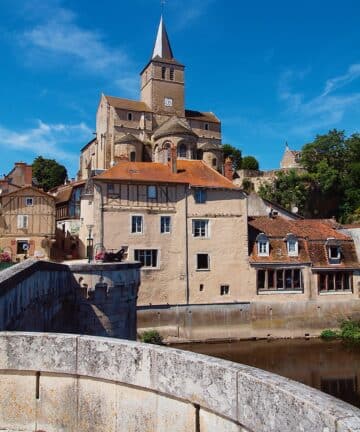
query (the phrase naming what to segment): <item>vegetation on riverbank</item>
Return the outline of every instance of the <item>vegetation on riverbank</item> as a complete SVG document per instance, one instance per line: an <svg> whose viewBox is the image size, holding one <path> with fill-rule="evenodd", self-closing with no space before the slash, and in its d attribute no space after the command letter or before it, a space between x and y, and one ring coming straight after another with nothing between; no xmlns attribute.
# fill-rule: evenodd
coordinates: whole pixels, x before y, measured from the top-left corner
<svg viewBox="0 0 360 432"><path fill-rule="evenodd" d="M157 330L147 330L140 335L140 341L146 343L156 344L159 345L163 345L163 339L162 337Z"/></svg>
<svg viewBox="0 0 360 432"><path fill-rule="evenodd" d="M346 342L354 344L360 344L360 321L348 320L343 320L340 325L340 329L338 330L327 329L322 331L321 338L327 340L340 339Z"/></svg>

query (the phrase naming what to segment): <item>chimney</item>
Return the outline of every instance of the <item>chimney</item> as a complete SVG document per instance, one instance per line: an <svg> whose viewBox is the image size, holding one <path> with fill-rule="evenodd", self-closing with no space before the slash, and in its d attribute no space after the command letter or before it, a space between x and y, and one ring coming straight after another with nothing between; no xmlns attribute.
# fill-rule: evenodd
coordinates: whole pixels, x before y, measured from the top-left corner
<svg viewBox="0 0 360 432"><path fill-rule="evenodd" d="M229 180L232 182L233 180L233 166L232 161L230 157L227 157L224 164L224 176Z"/></svg>
<svg viewBox="0 0 360 432"><path fill-rule="evenodd" d="M25 183L26 184L32 185L32 166L30 165L26 165L25 167L25 171L24 175Z"/></svg>
<svg viewBox="0 0 360 432"><path fill-rule="evenodd" d="M177 173L177 149L175 145L173 144L170 149L169 165L172 173Z"/></svg>

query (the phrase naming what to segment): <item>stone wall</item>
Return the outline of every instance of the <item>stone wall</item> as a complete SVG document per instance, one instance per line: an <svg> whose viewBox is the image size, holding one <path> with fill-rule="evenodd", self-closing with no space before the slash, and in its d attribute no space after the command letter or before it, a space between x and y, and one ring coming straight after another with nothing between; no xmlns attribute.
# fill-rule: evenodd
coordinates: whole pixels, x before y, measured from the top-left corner
<svg viewBox="0 0 360 432"><path fill-rule="evenodd" d="M69 266L45 261L27 260L6 270L0 272L0 330L45 331L58 331L70 333L80 333L93 335L119 337L129 339L136 339L136 304L138 289L140 282L140 263L81 264Z"/></svg>
<svg viewBox="0 0 360 432"><path fill-rule="evenodd" d="M156 329L170 342L218 340L278 337L310 337L319 336L322 330L326 328L337 328L341 320L349 318L360 319L360 299L339 300L336 295L332 300L328 298L324 301L310 301L298 300L275 301L267 300L238 303L177 305L142 306L138 307L137 329L139 334L148 329Z"/></svg>
<svg viewBox="0 0 360 432"><path fill-rule="evenodd" d="M354 407L309 387L255 368L184 351L109 338L56 334L2 333L0 337L0 376L2 384L0 395L0 430L28 432L32 431L121 432L188 431L201 432L213 431L232 432L354 432L360 430L360 411Z"/></svg>

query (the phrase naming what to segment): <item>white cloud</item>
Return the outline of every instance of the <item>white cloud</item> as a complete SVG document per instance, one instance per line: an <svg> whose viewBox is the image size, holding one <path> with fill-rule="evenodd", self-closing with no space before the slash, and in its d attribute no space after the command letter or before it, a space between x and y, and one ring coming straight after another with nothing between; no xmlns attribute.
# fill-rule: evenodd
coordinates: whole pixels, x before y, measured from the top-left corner
<svg viewBox="0 0 360 432"><path fill-rule="evenodd" d="M334 91L350 83L356 79L360 77L360 64L358 63L356 64L350 65L346 73L337 77L332 78L326 81L325 88L323 93L323 97Z"/></svg>
<svg viewBox="0 0 360 432"><path fill-rule="evenodd" d="M180 0L173 0L172 2L165 6L165 11L167 7L172 9L175 13L176 19L175 25L175 29L178 31L182 29L190 24L194 21L198 19L205 14L208 8L216 0L203 0L199 1L187 0L188 1Z"/></svg>
<svg viewBox="0 0 360 432"><path fill-rule="evenodd" d="M77 23L77 17L74 12L61 6L56 2L48 4L46 8L42 10L42 17L37 16L37 24L23 33L20 40L25 49L24 50L28 62L34 65L42 64L40 65L58 64L67 59L69 67L79 68L90 73L96 73L111 78L119 74L119 69L125 70L131 63L127 54L117 48L116 49L107 44L103 35L98 31L84 28Z"/></svg>
<svg viewBox="0 0 360 432"><path fill-rule="evenodd" d="M20 131L15 131L0 125L0 148L3 151L22 151L35 156L39 155L57 158L63 161L73 161L78 158L77 149L74 145L76 153L66 149L72 144L82 143L91 136L91 130L85 123L73 124L47 124L38 119L36 127Z"/></svg>

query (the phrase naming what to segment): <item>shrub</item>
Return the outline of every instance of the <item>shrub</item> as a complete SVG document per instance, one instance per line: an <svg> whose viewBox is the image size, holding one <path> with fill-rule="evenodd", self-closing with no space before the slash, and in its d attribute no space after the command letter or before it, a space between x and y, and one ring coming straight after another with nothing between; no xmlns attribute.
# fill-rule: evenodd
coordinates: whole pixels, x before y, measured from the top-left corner
<svg viewBox="0 0 360 432"><path fill-rule="evenodd" d="M157 344L158 345L163 345L163 339L162 337L157 330L149 330L147 331L146 331L140 335L140 340L145 343Z"/></svg>
<svg viewBox="0 0 360 432"><path fill-rule="evenodd" d="M7 252L0 252L0 262L11 262L11 257L9 253Z"/></svg>
<svg viewBox="0 0 360 432"><path fill-rule="evenodd" d="M324 329L326 330L323 330L320 336L322 338L328 340L334 339L338 337L339 336L337 332L333 330L329 329Z"/></svg>

